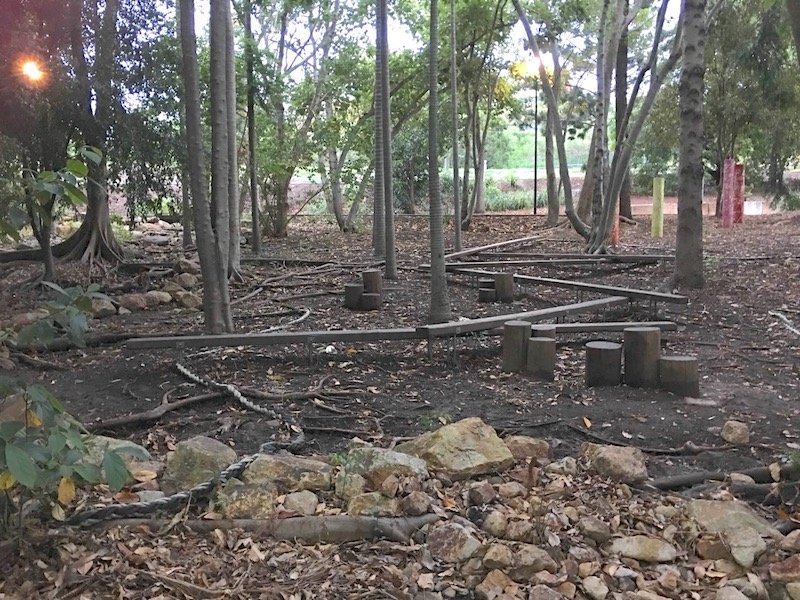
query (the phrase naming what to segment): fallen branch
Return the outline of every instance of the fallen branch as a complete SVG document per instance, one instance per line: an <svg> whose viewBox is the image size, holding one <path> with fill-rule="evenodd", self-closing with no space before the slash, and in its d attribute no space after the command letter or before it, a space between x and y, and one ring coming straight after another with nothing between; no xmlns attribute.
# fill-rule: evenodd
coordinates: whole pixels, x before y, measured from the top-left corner
<svg viewBox="0 0 800 600"><path fill-rule="evenodd" d="M89 431L94 431L115 428L159 419L165 414L183 407L209 400L222 398L226 396L223 392L213 392L211 393L194 396L171 402L167 401L166 397L159 406L151 410L140 413L107 419L85 425Z"/></svg>
<svg viewBox="0 0 800 600"><path fill-rule="evenodd" d="M381 518L361 516L335 515L264 519L187 520L181 524L192 532L207 533L218 529L224 531L237 529L278 539L297 540L308 544L323 543L337 543L385 539L406 544L417 530L440 519L437 515L427 514L417 517ZM171 520L163 519L122 519L102 523L101 527L106 530L113 527L144 528L156 531L169 524Z"/></svg>
<svg viewBox="0 0 800 600"><path fill-rule="evenodd" d="M660 490L673 490L688 487L708 481L723 481L729 478L731 474L719 471L701 471L701 472L685 474L653 480L648 485ZM774 481L769 467L756 467L756 468L734 471L732 472L752 477L756 482L767 483ZM800 466L784 465L780 470L779 475L781 479L792 479L800 476Z"/></svg>
<svg viewBox="0 0 800 600"><path fill-rule="evenodd" d="M311 292L303 294L289 295L275 298L271 299L276 302L283 302L292 300L296 300L309 298L320 297L331 295L342 295L344 292L328 290L324 291Z"/></svg>
<svg viewBox="0 0 800 600"><path fill-rule="evenodd" d="M233 306L240 303L245 301L257 295L263 291L263 287L259 287L254 290L246 295L240 298L231 301L229 305Z"/></svg>
<svg viewBox="0 0 800 600"><path fill-rule="evenodd" d="M574 424L567 422L563 422L567 427L589 438L607 445L627 447L634 447L647 454L662 455L694 455L706 452L726 451L735 448L731 445L715 446L699 446L690 441L688 441L681 446L676 448L658 448L634 446L630 444L616 441L594 433Z"/></svg>
<svg viewBox="0 0 800 600"><path fill-rule="evenodd" d="M800 336L800 330L794 327L792 322L784 315L779 312L775 311L769 311L768 314L775 317L779 318L784 323L785 327L796 335Z"/></svg>
<svg viewBox="0 0 800 600"><path fill-rule="evenodd" d="M21 352L11 352L10 356L19 362L38 369L47 370L53 370L64 371L69 370L69 368L56 363L29 356Z"/></svg>
<svg viewBox="0 0 800 600"><path fill-rule="evenodd" d="M767 505L795 505L800 497L800 481L789 481L791 482L756 484L750 484L746 483L732 482L729 489L733 495L751 501Z"/></svg>

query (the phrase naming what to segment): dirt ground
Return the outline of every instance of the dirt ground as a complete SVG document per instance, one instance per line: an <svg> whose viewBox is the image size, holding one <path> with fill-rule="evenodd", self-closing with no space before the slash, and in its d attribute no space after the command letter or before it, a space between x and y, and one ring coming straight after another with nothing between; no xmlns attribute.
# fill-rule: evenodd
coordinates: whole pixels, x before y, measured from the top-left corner
<svg viewBox="0 0 800 600"><path fill-rule="evenodd" d="M641 447L647 452L651 477L705 470L731 471L782 461L800 445L800 337L770 311L778 311L800 329L800 213L754 217L732 230L722 230L714 218L705 221L706 288L688 292L689 305L658 304L656 317L677 321L680 330L662 334L665 352L696 355L700 364L701 398L682 398L660 391L624 387L588 388L584 385L583 344L590 339L621 339L621 334L559 336L556 380L550 384L500 371L500 338L482 334L457 340L455 361L448 341L438 342L430 357L427 344L418 340L344 344L132 351L122 343L36 355L64 370L19 367L16 376L48 384L71 412L89 426L98 421L153 409L165 399L175 400L204 392L177 372L176 363L213 380L277 393L305 391L322 381L331 393L320 402L276 400L268 404L277 414L294 416L310 443L306 453L324 455L343 451L354 435L382 446L468 416L479 416L503 434L518 433L549 439L556 456L575 455L583 442L601 440ZM369 234L342 235L329 223L302 219L292 227L288 240L267 240L265 256L323 261L331 267L291 266L275 263L245 265L245 283L233 286L234 300L261 291L234 306L237 332L258 332L279 326L308 308L309 316L286 331L418 326L425 323L428 310L428 279L417 267L428 255L426 219L398 217L399 280L385 282L386 300L379 312L353 312L343 309L341 291L364 267L371 259ZM201 433L221 440L245 456L282 431L280 422L243 409L231 400L215 400L170 413L158 421L100 432L129 439L162 456L175 442ZM542 217L479 216L464 237L465 248L531 235L541 236L525 251L548 253L581 252L581 240L567 228L545 229ZM467 277L451 276L449 290L454 319L511 313L575 302L575 293L554 288L524 287L511 305L477 303L477 292ZM672 262L653 265L608 265L601 267L518 268L516 272L652 290L668 286ZM201 314L183 309L166 307L91 321L91 333L176 335L202 332ZM35 270L20 266L0 268L0 300L4 317L30 309L38 301L34 292L20 286ZM619 253L674 253L675 219L666 219L664 239L651 240L646 216L636 226L624 225ZM112 297L119 291L158 289L158 274L132 282L128 274L95 269L92 274ZM743 420L751 427L751 445L728 448L718 435L727 419ZM646 302L572 320L645 320L653 316ZM143 259L171 263L182 253L153 247ZM78 282L87 272L75 267L62 266L62 283ZM694 454L679 451L686 442L720 449ZM294 315L272 316L285 308L295 309Z"/></svg>

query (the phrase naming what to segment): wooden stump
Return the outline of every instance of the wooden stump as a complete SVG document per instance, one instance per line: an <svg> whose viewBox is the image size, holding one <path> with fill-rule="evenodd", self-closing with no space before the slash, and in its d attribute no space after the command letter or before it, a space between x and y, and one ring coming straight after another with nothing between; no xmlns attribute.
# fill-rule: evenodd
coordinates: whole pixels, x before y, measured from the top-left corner
<svg viewBox="0 0 800 600"><path fill-rule="evenodd" d="M526 366L526 359L528 344L530 338L531 328L531 324L526 321L508 321L504 323L504 331L502 355L502 370L506 372L520 372L524 370Z"/></svg>
<svg viewBox="0 0 800 600"><path fill-rule="evenodd" d="M380 269L370 269L362 272L362 279L365 293L382 295L382 273Z"/></svg>
<svg viewBox="0 0 800 600"><path fill-rule="evenodd" d="M349 283L345 284L344 295L344 306L351 310L358 310L361 306L361 300L364 290L362 283Z"/></svg>
<svg viewBox="0 0 800 600"><path fill-rule="evenodd" d="M478 303L493 303L496 299L496 293L494 287L488 288L480 287L478 290Z"/></svg>
<svg viewBox="0 0 800 600"><path fill-rule="evenodd" d="M377 293L366 293L366 292L362 294L361 299L360 308L364 310L377 310L380 308L381 300L381 294Z"/></svg>
<svg viewBox="0 0 800 600"><path fill-rule="evenodd" d="M627 385L635 387L658 387L658 378L660 351L660 329L655 327L632 327L624 329L624 380Z"/></svg>
<svg viewBox="0 0 800 600"><path fill-rule="evenodd" d="M496 294L496 298L498 301L508 303L513 302L514 296L514 281L512 273L498 273L494 275L494 286Z"/></svg>
<svg viewBox="0 0 800 600"><path fill-rule="evenodd" d="M554 379L555 364L556 358L556 342L554 338L542 337L537 336L529 338L526 359L526 372L537 378L550 381Z"/></svg>
<svg viewBox="0 0 800 600"><path fill-rule="evenodd" d="M700 396L698 364L697 358L692 356L679 355L661 357L659 361L659 381L662 389L682 396L695 397Z"/></svg>
<svg viewBox="0 0 800 600"><path fill-rule="evenodd" d="M495 282L493 278L478 278L478 288L494 289L495 285Z"/></svg>
<svg viewBox="0 0 800 600"><path fill-rule="evenodd" d="M531 333L532 337L537 338L556 338L556 324L540 324L533 324L531 328Z"/></svg>
<svg viewBox="0 0 800 600"><path fill-rule="evenodd" d="M621 380L622 345L618 343L605 341L595 341L586 343L586 385L590 387L597 386L614 386L619 384Z"/></svg>

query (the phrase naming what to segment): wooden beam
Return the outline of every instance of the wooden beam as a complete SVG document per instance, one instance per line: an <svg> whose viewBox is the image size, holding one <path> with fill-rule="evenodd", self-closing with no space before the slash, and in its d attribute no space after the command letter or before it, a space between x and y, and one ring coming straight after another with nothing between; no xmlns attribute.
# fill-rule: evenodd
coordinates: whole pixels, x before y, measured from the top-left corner
<svg viewBox="0 0 800 600"><path fill-rule="evenodd" d="M127 347L133 349L208 347L257 346L342 342L369 342L418 339L422 337L415 328L397 328L391 329L357 330L336 330L242 334L196 335L141 338L127 341Z"/></svg>
<svg viewBox="0 0 800 600"><path fill-rule="evenodd" d="M590 255L578 253L534 253L510 251L502 251L498 252L479 252L478 255L494 257L498 259L537 259L548 260L552 259L556 260L567 259L584 259L588 261L595 261L600 260L613 263L635 263L640 262L644 263L669 262L673 262L675 259L674 255L650 255L646 254L632 255L614 255L610 254L600 255Z"/></svg>
<svg viewBox="0 0 800 600"><path fill-rule="evenodd" d="M535 241L541 239L541 236L532 236L528 237L500 242L478 247L469 248L461 251L444 255L445 260L451 260L459 257L471 255L487 250Z"/></svg>
<svg viewBox="0 0 800 600"><path fill-rule="evenodd" d="M538 266L551 266L555 267L560 266L593 265L623 263L657 263L657 261L616 261L603 258L591 258L586 257L582 258L548 259L538 259L479 261L451 262L446 262L446 269L451 270L464 266L476 268L508 268ZM425 267L428 265L420 265Z"/></svg>
<svg viewBox="0 0 800 600"><path fill-rule="evenodd" d="M584 313L611 306L627 303L628 299L624 297L609 297L589 301L519 313L507 314L488 317L421 326L416 329L421 337L430 339L438 337L455 336L464 333L490 330L503 325L506 321L515 320L521 320L535 322L576 314Z"/></svg>

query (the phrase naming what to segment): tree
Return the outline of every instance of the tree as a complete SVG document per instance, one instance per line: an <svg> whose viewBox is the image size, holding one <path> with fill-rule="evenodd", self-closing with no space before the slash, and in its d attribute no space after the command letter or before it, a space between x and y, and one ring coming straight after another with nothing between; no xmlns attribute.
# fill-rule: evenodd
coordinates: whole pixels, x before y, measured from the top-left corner
<svg viewBox="0 0 800 600"><path fill-rule="evenodd" d="M800 0L786 0L786 7L788 11L789 21L793 36L798 64L800 65Z"/></svg>
<svg viewBox="0 0 800 600"><path fill-rule="evenodd" d="M706 0L683 0L681 15L684 30L683 57L679 91L681 134L678 203L678 220L674 277L676 285L699 289L704 285L703 268L703 233L702 194L704 130L703 125L703 101L705 62Z"/></svg>
<svg viewBox="0 0 800 600"><path fill-rule="evenodd" d="M254 255L259 255L261 251L261 235L258 184L258 176L256 170L257 137L255 113L255 98L256 92L255 69L256 42L253 35L252 24L252 17L253 5L252 0L246 0L245 4L244 25L246 60L247 111L248 153L248 173L249 191L251 206L252 236L251 243Z"/></svg>
<svg viewBox="0 0 800 600"><path fill-rule="evenodd" d="M453 206L454 246L456 251L460 251L462 247L461 237L461 197L459 187L458 142L459 115L458 108L458 71L456 42L457 44L456 7L455 0L450 0L450 89L451 111L451 133L453 184Z"/></svg>

